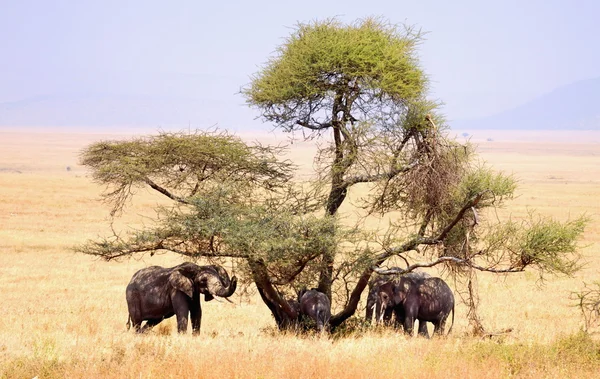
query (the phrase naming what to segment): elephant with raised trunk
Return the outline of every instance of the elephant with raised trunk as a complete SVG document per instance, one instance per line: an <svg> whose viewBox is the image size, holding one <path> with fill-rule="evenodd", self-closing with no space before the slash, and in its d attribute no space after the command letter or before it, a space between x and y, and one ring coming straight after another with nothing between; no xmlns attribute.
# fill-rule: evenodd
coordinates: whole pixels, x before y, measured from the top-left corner
<svg viewBox="0 0 600 379"><path fill-rule="evenodd" d="M210 301L216 296L227 298L235 292L238 279L234 276L230 279L228 274L223 267L215 265L201 266L187 262L171 268L153 266L139 270L133 276L126 289L126 298L129 312L128 329L131 322L137 332L141 333L156 325L165 319L175 315L177 319L177 328L179 333L187 332L188 316L191 316L193 334L198 334L200 330L202 312L200 302L200 294L204 294L204 301ZM145 325L140 327L145 319Z"/></svg>
<svg viewBox="0 0 600 379"><path fill-rule="evenodd" d="M319 332L323 332L329 328L329 321L331 317L331 306L329 298L325 294L314 289L308 290L304 289L298 292L298 300L300 312L300 318L307 318L313 321L316 325L316 327Z"/></svg>
<svg viewBox="0 0 600 379"><path fill-rule="evenodd" d="M432 322L434 326L434 334L443 334L447 318L452 310L452 326L454 322L454 297L450 288L442 279L435 277L417 278L405 275L395 280L382 284L379 288L378 296L381 306L382 318L388 308L393 308L397 320L401 320L405 333L412 335L415 320L419 320L419 335L429 337L425 322ZM449 332L453 329L451 325Z"/></svg>

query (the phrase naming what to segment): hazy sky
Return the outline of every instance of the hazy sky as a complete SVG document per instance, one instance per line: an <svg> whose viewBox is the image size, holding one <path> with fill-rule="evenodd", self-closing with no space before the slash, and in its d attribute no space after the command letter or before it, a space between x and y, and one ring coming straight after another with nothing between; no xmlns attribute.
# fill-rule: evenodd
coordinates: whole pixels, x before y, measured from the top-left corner
<svg viewBox="0 0 600 379"><path fill-rule="evenodd" d="M295 23L336 16L344 22L368 16L382 16L394 23L414 24L429 32L420 52L422 63L432 82L433 96L445 102L444 112L450 120L488 115L513 107L562 85L583 79L600 77L600 1L589 0L513 1L402 1L350 0L330 2L324 0L282 1L170 1L0 0L0 102L12 102L43 95L91 95L96 94L157 95L166 94L183 98L212 98L220 103L214 112L224 112L229 106L238 107L245 101L237 92L291 31Z"/></svg>

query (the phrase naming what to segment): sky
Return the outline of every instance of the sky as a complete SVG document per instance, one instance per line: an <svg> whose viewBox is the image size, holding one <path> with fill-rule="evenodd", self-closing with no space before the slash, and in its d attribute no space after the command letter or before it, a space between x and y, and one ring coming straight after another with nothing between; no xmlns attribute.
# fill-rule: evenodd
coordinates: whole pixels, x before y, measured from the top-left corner
<svg viewBox="0 0 600 379"><path fill-rule="evenodd" d="M515 107L556 88L579 80L600 77L600 21L600 2L591 0L451 1L376 1L343 1L307 0L290 2L278 1L169 1L0 0L0 103L13 103L48 96L94 96L99 95L160 97L167 94L174 99L201 99L212 102L202 123L224 120L225 126L239 126L258 116L258 111L245 109L244 99L238 92L272 55L298 23L334 17L346 23L369 16L381 16L393 23L415 25L427 33L419 52L422 65L431 81L431 97L444 102L443 112L450 121L491 115Z"/></svg>

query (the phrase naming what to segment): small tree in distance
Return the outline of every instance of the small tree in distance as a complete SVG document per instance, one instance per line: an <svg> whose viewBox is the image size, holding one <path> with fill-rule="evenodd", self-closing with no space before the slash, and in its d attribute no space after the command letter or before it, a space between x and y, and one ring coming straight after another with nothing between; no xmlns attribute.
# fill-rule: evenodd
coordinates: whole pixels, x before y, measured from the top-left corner
<svg viewBox="0 0 600 379"><path fill-rule="evenodd" d="M563 223L533 215L520 221L490 222L484 209L502 206L517 188L513 179L474 162L472 148L445 137L443 119L436 115L436 104L427 100L427 80L415 55L422 35L414 28L398 27L373 17L346 25L334 19L301 24L278 49L276 54L253 78L249 86L242 91L250 105L258 109L264 119L283 131L321 142L316 159L316 179L303 183L293 180L293 164L279 158L279 148L248 145L228 134L167 134L125 142L102 142L91 145L82 154L82 164L90 167L95 180L110 187L105 196L113 205L113 215L117 215L136 186L147 186L173 200L173 207L159 208L158 226L135 232L122 239L117 235L79 247L80 251L110 259L161 249L196 258L235 258L247 281L253 283L281 329L291 325L297 316L286 300L302 285L315 286L331 298L337 310L330 322L335 328L355 313L361 296L373 272L401 273L424 267L443 265L466 286L470 308L475 311L476 293L472 279L475 272L512 273L532 267L543 273L573 274L578 268L577 242L587 221L585 216ZM368 186L368 194L353 204L365 212L355 225L343 225L337 214L356 185ZM385 233L369 229L367 219L383 217L392 211L396 216ZM392 258L404 259L405 267L391 270L383 266ZM475 330L482 329L475 312L469 316Z"/></svg>

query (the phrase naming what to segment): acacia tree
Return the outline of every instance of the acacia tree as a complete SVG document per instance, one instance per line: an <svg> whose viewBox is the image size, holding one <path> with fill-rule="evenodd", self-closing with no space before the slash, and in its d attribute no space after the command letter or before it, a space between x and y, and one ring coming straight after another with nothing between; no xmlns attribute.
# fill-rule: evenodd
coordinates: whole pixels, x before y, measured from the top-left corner
<svg viewBox="0 0 600 379"><path fill-rule="evenodd" d="M342 258L336 274L335 268L338 249L322 252L318 289L332 298L332 285L341 272L354 274L353 288L342 302L344 308L330 320L333 326L338 325L353 314L373 270L383 273L400 273L444 263L456 273L469 277L474 270L502 273L521 271L532 264L542 272L573 273L577 268L576 240L582 232L586 219L582 218L564 224L533 217L520 223L510 221L479 232L481 208L500 205L513 194L515 183L510 177L473 164L470 148L448 140L442 134L441 119L435 115L436 105L426 100L427 80L416 57L416 49L421 40L420 32L410 27L398 28L379 19L368 18L346 26L334 19L298 25L297 29L278 49L276 55L254 76L251 85L243 90L249 104L259 109L264 120L287 132L302 131L303 138L319 138L327 140L316 161L320 164L319 176L325 196L324 209L327 215L335 216L353 186L363 183L371 184L371 194L358 205L372 212L400 211L403 215L381 240L379 253L370 249L347 265L347 259ZM407 263L406 269L382 270L377 268L392 256L401 256ZM409 265L405 253L426 247L421 255L431 261ZM467 282L473 309L475 301L471 281ZM348 279L343 285L348 290Z"/></svg>
<svg viewBox="0 0 600 379"><path fill-rule="evenodd" d="M297 315L286 298L302 285L314 285L330 297L338 310L330 322L335 328L355 313L362 293L374 270L383 273L404 273L416 268L444 265L458 278L464 278L472 308L476 305L472 279L475 271L505 273L522 271L533 266L541 272L572 274L578 269L577 239L581 234L586 221L584 217L563 223L535 216L501 223L488 220L486 209L502 206L515 190L514 179L473 162L472 148L446 138L442 119L436 115L436 104L426 100L427 81L415 54L422 37L417 30L392 26L378 19L366 19L347 26L334 19L299 25L242 92L250 105L259 109L264 119L297 138L318 139L321 143L316 159L317 177L305 184L293 179L294 165L278 157L279 148L248 145L228 134L161 134L155 137L93 144L82 153L82 163L90 168L96 181L109 186L104 196L113 205L112 214L117 216L138 185L148 187L173 200L173 206L159 208L156 225L124 236L118 234L78 247L80 251L110 259L163 249L194 258L234 259L247 282L253 282L281 329L291 325ZM355 187L368 188L367 195L353 202L365 215L354 225L344 225L337 216ZM367 219L391 214L395 215L387 231L369 230ZM390 270L383 267L392 257L406 261L405 268ZM475 313L470 319L478 324Z"/></svg>
<svg viewBox="0 0 600 379"><path fill-rule="evenodd" d="M318 217L312 214L317 206L310 192L290 181L294 167L293 163L278 158L282 149L278 147L250 146L237 137L224 133L196 132L192 134L162 132L156 136L136 138L128 141L105 141L94 143L81 152L81 164L90 168L94 181L108 186L102 197L111 207L111 216L118 217L139 188L149 188L171 200L172 204L158 207L155 223L140 230L113 231L112 235L77 247L77 251L111 260L118 259L136 254L164 250L174 252L191 259L206 258L214 260L232 259L242 273L242 281L255 283L259 292L269 306L281 327L287 326L298 317L276 287L289 284L303 274L308 275L310 263L322 252L333 248L338 242L328 230L333 228L334 219Z"/></svg>

